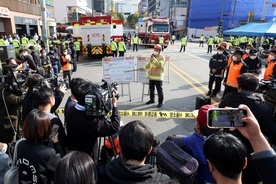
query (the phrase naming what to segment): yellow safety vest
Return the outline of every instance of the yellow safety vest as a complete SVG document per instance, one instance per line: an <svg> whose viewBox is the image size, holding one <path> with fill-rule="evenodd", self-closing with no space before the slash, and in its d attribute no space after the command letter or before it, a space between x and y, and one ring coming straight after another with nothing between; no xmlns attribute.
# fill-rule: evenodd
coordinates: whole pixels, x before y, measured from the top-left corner
<svg viewBox="0 0 276 184"><path fill-rule="evenodd" d="M76 51L80 51L81 49L80 43L81 42L77 41L75 43L74 41L75 48L76 46Z"/></svg>
<svg viewBox="0 0 276 184"><path fill-rule="evenodd" d="M117 43L114 41L112 41L111 44L111 49L112 51L116 51L117 49Z"/></svg>
<svg viewBox="0 0 276 184"><path fill-rule="evenodd" d="M185 45L186 47L187 43L187 37L183 37L181 40L181 45Z"/></svg>
<svg viewBox="0 0 276 184"><path fill-rule="evenodd" d="M159 37L159 44L163 44L164 42L164 37Z"/></svg>
<svg viewBox="0 0 276 184"><path fill-rule="evenodd" d="M121 41L121 43L120 41L118 45L119 49L117 50L121 51L121 52L126 50L124 42Z"/></svg>
<svg viewBox="0 0 276 184"><path fill-rule="evenodd" d="M5 44L5 40L4 39L0 39L0 46L6 45Z"/></svg>
<svg viewBox="0 0 276 184"><path fill-rule="evenodd" d="M213 38L209 38L207 42L207 45L213 45Z"/></svg>
<svg viewBox="0 0 276 184"><path fill-rule="evenodd" d="M138 37L134 37L133 40L133 44L137 44L138 42Z"/></svg>
<svg viewBox="0 0 276 184"><path fill-rule="evenodd" d="M172 40L175 40L176 38L176 36L174 35L172 35Z"/></svg>
<svg viewBox="0 0 276 184"><path fill-rule="evenodd" d="M204 41L205 37L203 36L201 36L200 39L200 41Z"/></svg>
<svg viewBox="0 0 276 184"><path fill-rule="evenodd" d="M29 42L29 44L34 45L36 44L36 41L34 39L30 39Z"/></svg>
<svg viewBox="0 0 276 184"><path fill-rule="evenodd" d="M18 40L14 39L12 42L15 48L18 48L20 46L20 42Z"/></svg>
<svg viewBox="0 0 276 184"><path fill-rule="evenodd" d="M27 45L28 43L28 39L25 37L24 36L21 40L21 42L23 45Z"/></svg>
<svg viewBox="0 0 276 184"><path fill-rule="evenodd" d="M160 53L156 58L152 58L154 59L142 67L142 69L146 70L147 68L148 72L148 78L151 80L162 81L164 78L164 68L165 62L164 55L163 57Z"/></svg>

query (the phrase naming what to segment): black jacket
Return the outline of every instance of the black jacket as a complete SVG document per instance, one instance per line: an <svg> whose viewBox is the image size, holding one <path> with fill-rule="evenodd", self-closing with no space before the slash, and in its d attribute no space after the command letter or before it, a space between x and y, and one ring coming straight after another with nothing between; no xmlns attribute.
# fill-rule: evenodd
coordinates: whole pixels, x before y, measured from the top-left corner
<svg viewBox="0 0 276 184"><path fill-rule="evenodd" d="M24 57L24 61L26 61L27 62L29 66L27 67L33 70L36 70L37 68L35 61L34 61L32 56L31 55L27 55L25 56Z"/></svg>
<svg viewBox="0 0 276 184"><path fill-rule="evenodd" d="M76 108L77 105L69 107L66 119L67 119L67 139L68 151L73 150L82 151L86 153L92 157L95 163L98 159L98 137L108 136L112 135L118 131L120 126L120 118L118 114L118 107L113 108L112 114L110 117L111 122L104 117L99 117L86 115L85 109L81 110Z"/></svg>
<svg viewBox="0 0 276 184"><path fill-rule="evenodd" d="M227 57L223 54L217 54L213 55L209 62L210 74L212 76L220 76L222 75L222 71L225 67L227 63ZM216 69L217 70L216 73L212 73L212 69Z"/></svg>
<svg viewBox="0 0 276 184"><path fill-rule="evenodd" d="M256 71L260 69L262 65L261 60L257 57L253 60L249 57L247 57L244 61L245 63L248 67L249 72L252 73L253 69L254 70Z"/></svg>
<svg viewBox="0 0 276 184"><path fill-rule="evenodd" d="M98 180L97 184L111 184L109 183L116 184L141 184L146 183L147 180L152 180L155 181L151 183L164 183L170 179L167 175L160 173L157 172L155 168L151 165L150 164L146 164L141 166L126 164L124 164L120 157L119 157L109 162L105 165L99 165L97 168Z"/></svg>
<svg viewBox="0 0 276 184"><path fill-rule="evenodd" d="M17 150L17 164L19 167L19 177L20 183L31 183L48 184L52 182L53 180L54 172L58 162L60 159L60 155L56 154L55 150L43 144L39 143L27 142L29 141L24 140L19 143Z"/></svg>
<svg viewBox="0 0 276 184"><path fill-rule="evenodd" d="M257 159L253 160L254 164L257 169L259 175L260 175L263 184L275 184L276 178L275 172L276 168L276 155L272 156L274 157L263 158L261 159Z"/></svg>
<svg viewBox="0 0 276 184"><path fill-rule="evenodd" d="M37 52L33 51L32 53L31 51L31 55L35 63L38 67L42 67L41 66L40 58Z"/></svg>

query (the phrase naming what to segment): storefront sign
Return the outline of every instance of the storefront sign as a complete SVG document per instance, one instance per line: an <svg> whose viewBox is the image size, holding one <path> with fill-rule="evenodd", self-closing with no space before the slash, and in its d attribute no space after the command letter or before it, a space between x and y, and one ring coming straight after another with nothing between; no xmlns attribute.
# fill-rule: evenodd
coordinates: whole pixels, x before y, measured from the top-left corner
<svg viewBox="0 0 276 184"><path fill-rule="evenodd" d="M49 0L45 0L45 4L49 6L54 7L54 2L53 2ZM40 0L38 0L39 4L41 3Z"/></svg>
<svg viewBox="0 0 276 184"><path fill-rule="evenodd" d="M17 16L14 17L15 23L16 24L23 24L36 25L37 23L37 19L30 18L20 17L15 17Z"/></svg>
<svg viewBox="0 0 276 184"><path fill-rule="evenodd" d="M0 16L9 16L10 14L10 13L9 9L4 7L0 7Z"/></svg>

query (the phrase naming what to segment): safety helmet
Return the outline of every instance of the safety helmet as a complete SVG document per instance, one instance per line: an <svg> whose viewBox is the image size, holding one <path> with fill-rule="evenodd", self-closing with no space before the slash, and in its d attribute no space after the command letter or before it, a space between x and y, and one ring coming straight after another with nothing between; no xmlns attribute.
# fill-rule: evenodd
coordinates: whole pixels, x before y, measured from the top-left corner
<svg viewBox="0 0 276 184"><path fill-rule="evenodd" d="M226 42L222 42L221 41L220 46L223 46L225 49L227 47L227 43Z"/></svg>
<svg viewBox="0 0 276 184"><path fill-rule="evenodd" d="M156 44L155 46L154 44L154 49L161 51L162 50L162 46L160 44Z"/></svg>

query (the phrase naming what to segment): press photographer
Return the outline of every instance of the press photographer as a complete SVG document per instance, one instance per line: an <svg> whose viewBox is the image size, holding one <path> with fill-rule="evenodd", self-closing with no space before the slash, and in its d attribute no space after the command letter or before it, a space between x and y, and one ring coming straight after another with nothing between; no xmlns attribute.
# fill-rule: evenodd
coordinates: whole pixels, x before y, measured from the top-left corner
<svg viewBox="0 0 276 184"><path fill-rule="evenodd" d="M72 91L78 103L74 106L69 107L68 111L66 115L67 123L67 135L68 151L73 150L82 151L88 154L93 158L94 162L97 162L98 158L98 142L97 137L110 136L117 132L120 126L120 118L118 114L117 102L118 98L116 98L117 94L117 90L108 83L105 84L110 87L100 86L87 81L75 87ZM106 118L107 111L112 110L112 114L109 121ZM106 105L110 103L110 106Z"/></svg>
<svg viewBox="0 0 276 184"><path fill-rule="evenodd" d="M9 58L6 60L6 64L7 64L4 68L2 74L3 72L2 80L0 83L1 98L0 99L0 142L8 143L12 142L15 138L15 136L14 136L18 130L18 125L20 118L20 108L22 104L24 97L19 85L17 83L17 74L16 69L18 66L14 58Z"/></svg>
<svg viewBox="0 0 276 184"><path fill-rule="evenodd" d="M53 113L55 112L61 103L67 88L66 89L66 85L62 84L62 85L58 83L58 79L56 78L44 79L40 74L34 73L35 74L30 74L27 78L26 84L28 87L28 89L25 97L23 102L22 109L22 116L23 120L27 117L28 113L33 109L37 107L36 106L34 103L33 98L33 92L35 89L37 87L45 85L51 88L51 83L49 83L49 81L52 82L53 87L57 87L55 89L55 103L50 112Z"/></svg>
<svg viewBox="0 0 276 184"><path fill-rule="evenodd" d="M28 68L32 70L36 70L37 68L35 61L34 61L32 56L30 55L26 49L20 49L19 52L19 54L16 59L17 59L18 62L23 64L24 66L23 70L24 69L28 69Z"/></svg>

